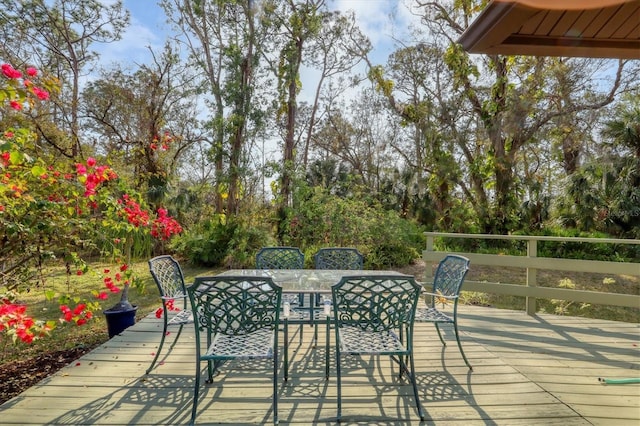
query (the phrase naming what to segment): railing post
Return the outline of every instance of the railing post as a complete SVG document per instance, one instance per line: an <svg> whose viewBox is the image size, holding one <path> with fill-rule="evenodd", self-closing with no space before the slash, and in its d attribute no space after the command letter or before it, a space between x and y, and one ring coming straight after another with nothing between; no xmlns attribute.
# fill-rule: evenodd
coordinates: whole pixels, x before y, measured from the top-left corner
<svg viewBox="0 0 640 426"><path fill-rule="evenodd" d="M433 266L430 262L427 264L425 264L425 283L429 283L433 282ZM427 235L426 240L426 251L434 251L434 237L430 235Z"/></svg>
<svg viewBox="0 0 640 426"><path fill-rule="evenodd" d="M526 272L526 287L537 287L537 269L535 268L527 267ZM533 238L527 239L527 257L532 258L537 257L537 240ZM526 313L532 316L536 314L537 308L536 298L526 296Z"/></svg>

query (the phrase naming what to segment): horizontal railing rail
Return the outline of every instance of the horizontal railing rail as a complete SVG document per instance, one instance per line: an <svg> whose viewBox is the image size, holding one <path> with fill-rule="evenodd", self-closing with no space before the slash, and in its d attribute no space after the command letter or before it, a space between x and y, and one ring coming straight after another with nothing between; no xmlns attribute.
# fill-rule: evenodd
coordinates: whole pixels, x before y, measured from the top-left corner
<svg viewBox="0 0 640 426"><path fill-rule="evenodd" d="M528 236L426 232L426 248L423 252L423 258L427 264L425 280L429 282L433 280L431 266L452 252L436 251L434 242L435 238L453 238L483 240L495 239L525 241L527 247L526 256L454 252L468 257L473 265L523 268L526 272L526 284L465 280L464 291L469 291L526 297L526 313L533 316L537 310L537 299L557 299L569 301L625 307L640 307L640 295L579 290L538 286L537 277L537 270L549 270L635 276L640 278L640 263L541 257L537 255L539 241L547 241L596 244L621 244L640 245L640 239L591 238L540 236Z"/></svg>

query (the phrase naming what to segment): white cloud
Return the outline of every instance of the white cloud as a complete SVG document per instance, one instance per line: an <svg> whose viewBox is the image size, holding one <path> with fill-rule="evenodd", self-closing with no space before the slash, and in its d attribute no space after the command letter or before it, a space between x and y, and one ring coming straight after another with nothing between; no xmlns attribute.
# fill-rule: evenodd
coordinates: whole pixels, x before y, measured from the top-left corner
<svg viewBox="0 0 640 426"><path fill-rule="evenodd" d="M396 40L406 40L411 25L419 24L420 18L410 12L411 2L400 0L334 0L330 5L331 9L345 12L350 11L354 12L359 29L370 39L373 47L372 58L376 63L384 63L396 45Z"/></svg>
<svg viewBox="0 0 640 426"><path fill-rule="evenodd" d="M124 7L130 11L131 19L129 24L119 41L99 46L99 52L101 56L101 65L106 66L115 62L123 64L146 63L150 61L151 57L148 47L152 47L156 51L160 50L163 46L168 33L165 22L166 18L163 11L157 4L156 0L124 0ZM108 3L112 0L102 0L102 3Z"/></svg>

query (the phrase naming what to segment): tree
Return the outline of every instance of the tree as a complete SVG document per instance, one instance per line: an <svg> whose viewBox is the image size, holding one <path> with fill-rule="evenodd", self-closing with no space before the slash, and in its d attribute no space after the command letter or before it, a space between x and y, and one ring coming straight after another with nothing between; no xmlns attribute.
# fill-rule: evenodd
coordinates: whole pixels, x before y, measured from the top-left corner
<svg viewBox="0 0 640 426"><path fill-rule="evenodd" d="M322 92L327 79L337 76L344 82L344 74L353 69L362 59L362 54L368 53L371 48L371 43L361 32L355 23L355 17L352 13L348 15L342 15L336 12L324 12L322 20L322 26L317 36L310 40L311 45L308 63L321 72L317 83L310 115L307 126L306 137L304 141L302 157L302 164L305 169L309 158L309 151L318 116ZM335 92L329 96L336 96ZM335 85L330 88L335 90ZM344 89L338 89L339 93Z"/></svg>
<svg viewBox="0 0 640 426"><path fill-rule="evenodd" d="M0 22L10 23L11 27L4 27L5 48L0 54L8 59L23 58L28 63L54 74L60 80L62 99L52 98L55 104L48 121L69 134L70 139L62 138L46 123L41 123L39 129L42 137L58 151L69 158L81 157L82 150L79 129L79 103L81 78L87 67L95 63L98 54L91 49L94 43L107 43L118 40L129 21L129 12L123 9L122 0L107 5L97 0L56 0L52 2L41 0L26 0L18 2L11 0L1 0Z"/></svg>
<svg viewBox="0 0 640 426"><path fill-rule="evenodd" d="M277 63L272 57L271 68L277 77L278 85L277 116L283 123L284 133L283 164L280 181L279 206L279 213L281 224L285 217L287 208L291 205L292 183L295 159L294 154L297 126L297 105L300 88L300 68L303 62L305 50L310 40L317 36L322 26L322 17L321 10L325 4L324 0L311 0L297 1L293 0L279 1L272 0L264 4L264 16L272 31L273 51L278 52Z"/></svg>
<svg viewBox="0 0 640 426"><path fill-rule="evenodd" d="M26 127L9 127L10 118L28 113L37 112L41 100L47 100L50 88L38 76L38 71L31 66L23 72L5 63L0 76L0 111L4 120L0 132L0 262L3 266L0 282L0 331L27 343L44 335L54 327L54 323L43 323L26 316L24 308L16 304L16 294L38 285L45 287L49 265L57 263L66 268L68 274L82 275L90 270L84 256L103 256L122 264L115 280L105 271L96 273L104 276L104 283L109 292L117 292L139 282L127 267L136 245L151 237L165 239L181 231L181 226L162 209L158 209L157 216L148 211L138 195L126 185L112 168L91 157L84 162L75 163L71 160L57 158L39 147L33 129ZM69 294L60 296L61 320L81 325L91 319L101 300L107 299L109 294L106 290L95 295L97 299L92 301ZM56 295L47 294L51 299Z"/></svg>
<svg viewBox="0 0 640 426"><path fill-rule="evenodd" d="M636 83L637 70L630 61L620 61L612 66L613 74L607 84L594 84L594 74L590 72L576 73L579 69L602 70L598 64L612 65L610 61L555 58L484 55L476 59L467 54L455 41L467 27L474 14L481 10L485 3L467 1L456 3L418 2L424 11L424 21L429 37L425 42L443 49L445 61L453 77L453 90L460 94L469 115L465 123L456 122L457 129L466 127L464 138L455 140L466 162L466 181L470 183L467 193L473 195L472 202L480 220L480 231L488 233L506 233L517 225L516 213L523 193L518 172L522 156L526 148L539 142L539 136L562 116L568 122L580 112L599 109L613 102L617 95ZM563 85L564 102L554 102L557 97L556 85Z"/></svg>
<svg viewBox="0 0 640 426"><path fill-rule="evenodd" d="M136 189L146 194L147 202L156 207L162 207L171 182L175 183L182 158L192 145L203 140L201 125L197 118L198 101L193 84L193 74L183 69L171 45L167 44L161 55L157 56L152 52L152 64L141 65L137 71L128 73L116 67L103 72L100 79L90 82L83 92L82 101L87 133L96 139L94 151L106 153L114 163L121 165L123 171L127 170Z"/></svg>
<svg viewBox="0 0 640 426"><path fill-rule="evenodd" d="M255 72L260 54L255 17L258 8L253 0L220 1L216 0L165 0L161 3L167 14L180 30L190 51L190 61L202 72L204 92L211 96L211 109L210 126L213 132L212 156L216 167L216 212L223 212L223 192L226 192L226 210L229 215L237 214L241 188L242 169L248 137L247 133L250 126L260 127L261 115L253 101Z"/></svg>

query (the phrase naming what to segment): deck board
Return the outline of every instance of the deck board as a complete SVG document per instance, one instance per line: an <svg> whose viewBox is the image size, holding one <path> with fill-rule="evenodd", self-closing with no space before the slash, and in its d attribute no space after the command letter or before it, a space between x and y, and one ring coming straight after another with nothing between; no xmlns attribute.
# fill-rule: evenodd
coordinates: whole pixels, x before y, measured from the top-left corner
<svg viewBox="0 0 640 426"><path fill-rule="evenodd" d="M640 328L638 324L545 315L530 317L521 312L464 306L460 310L460 323L465 351L474 368L472 373L467 369L449 330L444 331L449 345L442 347L432 324L417 324L415 333L416 351L415 359L420 396L430 424L441 425L637 425L640 421L640 384L603 385L597 381L599 377L615 378L640 377ZM0 422L4 425L66 424L123 425L167 425L188 423L192 401L194 365L193 358L193 331L188 327L173 350L150 375L144 375L156 349L161 322L152 315L0 407ZM410 385L397 379L397 368L386 359L362 357L345 364L343 384L343 424L420 425ZM324 335L315 349L311 345L312 329L307 327L300 345L297 334L290 336L290 381L279 381L279 415L281 424L334 424L336 407L335 377L324 380ZM223 365L213 385L202 387L197 424L263 424L272 422L270 369L262 363L245 361Z"/></svg>

